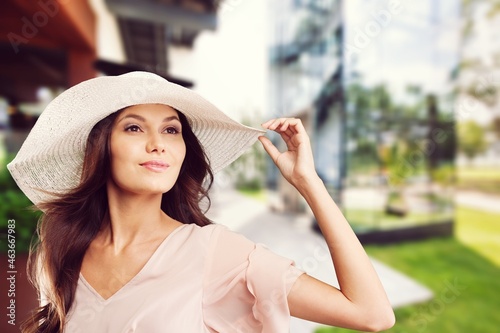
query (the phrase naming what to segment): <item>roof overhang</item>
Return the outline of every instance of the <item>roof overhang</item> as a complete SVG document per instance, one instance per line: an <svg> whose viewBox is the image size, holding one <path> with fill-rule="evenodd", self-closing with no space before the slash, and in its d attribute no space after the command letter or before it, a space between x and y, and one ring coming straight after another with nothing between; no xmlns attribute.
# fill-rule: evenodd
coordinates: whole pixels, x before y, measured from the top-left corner
<svg viewBox="0 0 500 333"><path fill-rule="evenodd" d="M209 10L207 11L198 11L181 7L178 4L174 5L167 3L148 0L105 0L111 12L122 18L126 18L135 20L146 21L151 23L164 24L183 28L183 29L199 31L206 30L215 30L217 26L217 17L214 11Z"/></svg>

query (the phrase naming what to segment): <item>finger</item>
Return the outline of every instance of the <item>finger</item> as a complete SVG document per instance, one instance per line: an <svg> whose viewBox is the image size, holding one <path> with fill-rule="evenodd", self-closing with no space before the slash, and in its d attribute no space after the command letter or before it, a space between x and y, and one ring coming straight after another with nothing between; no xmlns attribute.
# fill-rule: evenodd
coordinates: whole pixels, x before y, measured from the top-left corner
<svg viewBox="0 0 500 333"><path fill-rule="evenodd" d="M281 126L279 130L282 131L287 134L288 137L292 137L297 134L306 134L305 130L300 119L290 118L292 119L286 119L284 124Z"/></svg>
<svg viewBox="0 0 500 333"><path fill-rule="evenodd" d="M269 124L268 129L278 131L286 130L287 126L288 127L287 123L288 123L290 118L278 118L276 119L275 119Z"/></svg>
<svg viewBox="0 0 500 333"><path fill-rule="evenodd" d="M298 141L306 142L309 141L309 137L300 119L295 119L290 121L290 126L289 124L288 130L292 132L293 134L289 136L294 139L294 144Z"/></svg>
<svg viewBox="0 0 500 333"><path fill-rule="evenodd" d="M269 129L277 131L277 132L290 130L294 132L296 132L301 129L300 128L296 128L297 126L301 126L301 122L300 119L292 118L277 118L279 119L274 119L274 121L269 125Z"/></svg>
<svg viewBox="0 0 500 333"><path fill-rule="evenodd" d="M285 128L287 129L279 133L281 133L285 134L289 137L291 137L297 133L290 127L287 127L289 128Z"/></svg>
<svg viewBox="0 0 500 333"><path fill-rule="evenodd" d="M273 161L275 164L280 154L279 150L275 147L273 143L266 137L264 136L260 136L258 139L262 144L267 153L268 153Z"/></svg>
<svg viewBox="0 0 500 333"><path fill-rule="evenodd" d="M285 119L282 123L281 128L280 126L279 130L285 132L288 128L290 124L290 119Z"/></svg>
<svg viewBox="0 0 500 333"><path fill-rule="evenodd" d="M305 132L305 128L304 128L301 120L296 118L291 118L287 120L288 125L287 128L291 130L295 133L299 133L303 131Z"/></svg>
<svg viewBox="0 0 500 333"><path fill-rule="evenodd" d="M300 134L300 141L307 140L308 136L302 123L300 119L296 118L279 118L275 119L272 119L266 122L265 125L269 130L273 130L278 133L286 142L288 147L295 145L297 140L292 141L291 139L294 138L295 135Z"/></svg>
<svg viewBox="0 0 500 333"><path fill-rule="evenodd" d="M286 141L290 141L292 137L293 133L287 132L279 132L280 136Z"/></svg>
<svg viewBox="0 0 500 333"><path fill-rule="evenodd" d="M290 132L286 131L288 132L278 132L278 133L284 141L286 145L288 151L295 151L297 147L295 137L298 134Z"/></svg>
<svg viewBox="0 0 500 333"><path fill-rule="evenodd" d="M279 127L274 130L279 133L286 143L288 150L294 150L300 143L305 141L303 140L308 138L307 134L304 128L300 119L294 118L281 118ZM296 136L300 137L300 140L297 140Z"/></svg>
<svg viewBox="0 0 500 333"><path fill-rule="evenodd" d="M277 129L276 131L282 138L287 144L288 146L291 141L293 137L296 133L289 128L285 131L282 131Z"/></svg>
<svg viewBox="0 0 500 333"><path fill-rule="evenodd" d="M261 126L270 130L274 130L275 131L284 139L282 140L288 141L290 140L293 133L290 131L283 132L278 128L275 127L279 126L284 121L286 121L286 118L281 118L277 119L271 119L261 124Z"/></svg>
<svg viewBox="0 0 500 333"><path fill-rule="evenodd" d="M269 130L276 130L284 120L284 118L276 118L278 119L274 119L274 120L268 127Z"/></svg>
<svg viewBox="0 0 500 333"><path fill-rule="evenodd" d="M275 118L271 118L273 119L270 119L265 122L261 124L262 127L267 128L269 127L267 126L275 120Z"/></svg>

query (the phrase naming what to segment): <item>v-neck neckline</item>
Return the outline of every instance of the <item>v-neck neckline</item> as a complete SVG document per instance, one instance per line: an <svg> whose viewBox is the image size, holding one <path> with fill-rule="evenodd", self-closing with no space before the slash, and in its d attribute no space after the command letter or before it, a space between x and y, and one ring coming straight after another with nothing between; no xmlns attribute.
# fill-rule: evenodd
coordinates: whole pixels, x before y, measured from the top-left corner
<svg viewBox="0 0 500 333"><path fill-rule="evenodd" d="M176 233L181 229L190 224L184 224L177 227L166 236L161 242L147 261L137 274L135 275L127 282L109 297L105 299L92 285L88 282L80 271L79 276L80 279L84 284L99 301L103 303L109 303L113 299L114 299L116 295L120 293L131 284L141 276L158 254L163 246L164 248L165 244L167 244L169 239Z"/></svg>

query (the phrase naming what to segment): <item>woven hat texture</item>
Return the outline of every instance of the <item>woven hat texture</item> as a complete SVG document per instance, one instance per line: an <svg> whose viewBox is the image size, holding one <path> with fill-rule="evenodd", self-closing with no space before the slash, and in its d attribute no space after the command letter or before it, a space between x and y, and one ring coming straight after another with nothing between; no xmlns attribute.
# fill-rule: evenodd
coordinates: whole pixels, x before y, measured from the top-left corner
<svg viewBox="0 0 500 333"><path fill-rule="evenodd" d="M163 104L171 106L185 114L195 134L204 148L214 173L218 172L236 159L262 135L264 131L245 126L233 120L208 101L193 91L173 83L155 74L146 72L132 72L123 75L98 77L83 82L68 89L55 98L41 114L13 161L6 166L19 187L34 204L49 200L53 196L38 190L60 193L65 193L79 184L86 142L89 134L94 125L112 113L128 106L142 104Z"/></svg>

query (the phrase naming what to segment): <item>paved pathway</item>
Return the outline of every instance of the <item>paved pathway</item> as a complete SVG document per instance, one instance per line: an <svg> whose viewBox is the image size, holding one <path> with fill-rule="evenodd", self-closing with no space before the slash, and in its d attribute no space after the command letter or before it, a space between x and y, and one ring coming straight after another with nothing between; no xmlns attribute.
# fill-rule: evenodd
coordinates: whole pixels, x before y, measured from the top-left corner
<svg viewBox="0 0 500 333"><path fill-rule="evenodd" d="M470 191L458 191L455 196L455 202L458 204L469 207L495 213L500 213L500 196Z"/></svg>
<svg viewBox="0 0 500 333"><path fill-rule="evenodd" d="M338 286L333 267L326 243L322 237L310 229L311 219L307 215L299 216L282 214L270 211L265 203L244 196L233 190L216 190L211 194L212 202L212 207L207 215L215 222L226 225L233 230L239 232L255 242L266 244L270 249L279 254L295 260L297 266L305 270L308 274L333 285ZM431 299L433 295L429 289L397 271L373 259L371 260L381 279L393 307L398 307ZM290 333L311 333L320 325L296 318L292 318Z"/></svg>

